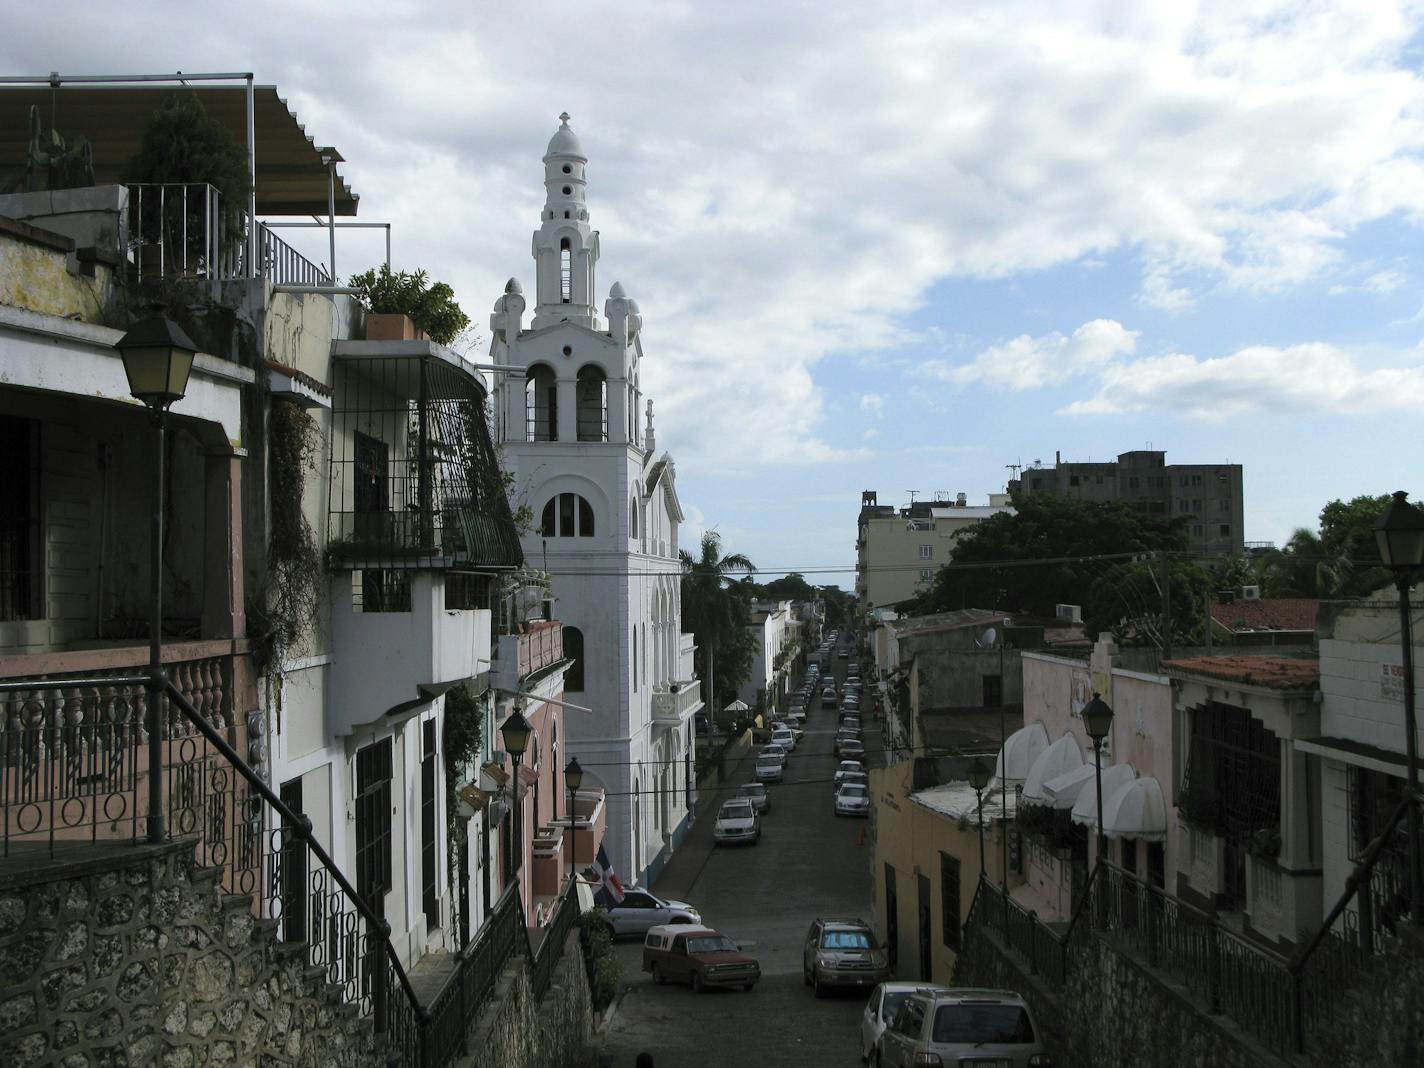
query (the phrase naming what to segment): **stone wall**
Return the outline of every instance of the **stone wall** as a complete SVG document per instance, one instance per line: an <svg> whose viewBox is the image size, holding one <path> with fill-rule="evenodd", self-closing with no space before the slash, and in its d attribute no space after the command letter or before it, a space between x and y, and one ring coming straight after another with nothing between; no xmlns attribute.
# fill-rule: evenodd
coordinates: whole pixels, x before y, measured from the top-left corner
<svg viewBox="0 0 1424 1068"><path fill-rule="evenodd" d="M1067 989L1060 991L1035 976L980 923L970 923L955 977L956 984L1014 990L1023 996L1030 1006L1057 1068L1254 1068L1286 1064L1236 1029L1226 1018L1209 1014L1180 989L1106 941L1090 934L1075 944Z"/></svg>
<svg viewBox="0 0 1424 1068"><path fill-rule="evenodd" d="M477 1014L469 1031L469 1055L455 1062L459 1068L574 1068L596 1064L592 1040L594 1020L592 1000L577 929L568 935L548 991L540 1001L534 1002L528 959L521 954L511 958L496 983L494 993Z"/></svg>
<svg viewBox="0 0 1424 1068"><path fill-rule="evenodd" d="M330 1068L368 1068L381 1063L369 1025L305 959L304 947L278 943L273 922L254 920L249 899L222 894L215 870L196 867L192 838L155 845L95 846L72 861L48 862L11 858L0 872L0 1063L9 1068L43 1065L82 1068L159 1065L169 1068L209 1065L285 1065Z"/></svg>

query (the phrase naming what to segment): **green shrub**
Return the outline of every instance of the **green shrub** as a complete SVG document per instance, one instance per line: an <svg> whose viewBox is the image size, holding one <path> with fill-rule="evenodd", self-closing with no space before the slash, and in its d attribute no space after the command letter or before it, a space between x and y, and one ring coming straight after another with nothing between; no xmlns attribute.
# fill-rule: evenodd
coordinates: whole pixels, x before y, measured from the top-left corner
<svg viewBox="0 0 1424 1068"><path fill-rule="evenodd" d="M611 922L603 911L596 909L583 914L580 920L580 941L583 949L594 1010L600 1011L612 1003L617 994L621 978L621 969L614 947L613 930Z"/></svg>
<svg viewBox="0 0 1424 1068"><path fill-rule="evenodd" d="M388 264L351 277L348 283L358 290L357 298L368 312L380 314L405 314L437 344L447 345L454 341L471 322L453 298L453 288L442 282L430 284L425 270L392 272Z"/></svg>

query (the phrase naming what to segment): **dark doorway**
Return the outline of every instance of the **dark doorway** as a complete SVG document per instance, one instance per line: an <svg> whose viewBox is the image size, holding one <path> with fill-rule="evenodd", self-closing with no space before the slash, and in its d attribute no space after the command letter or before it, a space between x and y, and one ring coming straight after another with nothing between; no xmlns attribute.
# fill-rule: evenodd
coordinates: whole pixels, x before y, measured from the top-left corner
<svg viewBox="0 0 1424 1068"><path fill-rule="evenodd" d="M982 681L983 707L988 708L1001 707L1003 702L1002 676L998 675L984 675Z"/></svg>
<svg viewBox="0 0 1424 1068"><path fill-rule="evenodd" d="M282 935L284 941L297 942L308 940L306 888L308 879L307 857L308 853L305 841L298 836L296 827L284 820L280 860L280 892ZM280 799L289 810L300 818L304 814L302 782L299 777L282 784L280 788Z"/></svg>
<svg viewBox="0 0 1424 1068"><path fill-rule="evenodd" d="M898 960L898 904L895 869L887 862L884 867L886 904L887 941L886 948L890 968L892 972L896 969Z"/></svg>
<svg viewBox="0 0 1424 1068"><path fill-rule="evenodd" d="M917 874L918 906L919 978L927 982L932 981L932 949L931 886L929 878L923 874Z"/></svg>
<svg viewBox="0 0 1424 1068"><path fill-rule="evenodd" d="M356 846L357 892L379 914L383 914L384 898L391 886L391 805L392 749L390 739L385 739L357 751Z"/></svg>
<svg viewBox="0 0 1424 1068"><path fill-rule="evenodd" d="M428 932L439 929L440 921L437 885L437 836L436 781L437 758L436 747L436 721L430 718L422 724L421 797L421 868L422 902Z"/></svg>

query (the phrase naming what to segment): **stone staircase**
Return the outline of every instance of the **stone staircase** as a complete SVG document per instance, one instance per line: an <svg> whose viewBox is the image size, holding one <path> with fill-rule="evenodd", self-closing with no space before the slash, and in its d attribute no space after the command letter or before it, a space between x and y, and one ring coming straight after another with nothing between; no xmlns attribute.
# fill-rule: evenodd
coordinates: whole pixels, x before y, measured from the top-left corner
<svg viewBox="0 0 1424 1068"><path fill-rule="evenodd" d="M9 858L0 865L0 1063L12 1068L41 1064L160 1063L178 1068L207 1065L286 1065L319 1068L370 1068L389 1063L370 1021L328 978L326 968L309 966L306 943L281 942L276 921L256 918L251 897L223 892L220 869L198 866L192 838L156 844L92 845L60 858Z"/></svg>

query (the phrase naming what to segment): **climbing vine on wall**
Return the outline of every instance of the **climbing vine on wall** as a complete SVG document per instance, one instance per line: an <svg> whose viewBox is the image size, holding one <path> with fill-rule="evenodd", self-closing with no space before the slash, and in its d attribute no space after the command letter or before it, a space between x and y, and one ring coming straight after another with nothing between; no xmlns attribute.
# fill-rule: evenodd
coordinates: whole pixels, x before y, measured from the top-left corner
<svg viewBox="0 0 1424 1068"><path fill-rule="evenodd" d="M265 674L276 672L286 651L301 647L318 615L320 578L325 569L314 536L301 506L307 473L316 469L317 427L311 416L299 405L284 401L271 404L267 439L269 504L268 563L266 584L256 605L253 623L254 654L259 670Z"/></svg>
<svg viewBox="0 0 1424 1068"><path fill-rule="evenodd" d="M482 751L484 710L481 700L473 694L466 683L447 691L445 698L443 742L445 766L448 858L447 872L450 889L452 931L459 929L457 912L461 899L458 883L461 870L460 857L468 847L469 820L459 815L456 788L460 780L460 773L479 759Z"/></svg>

